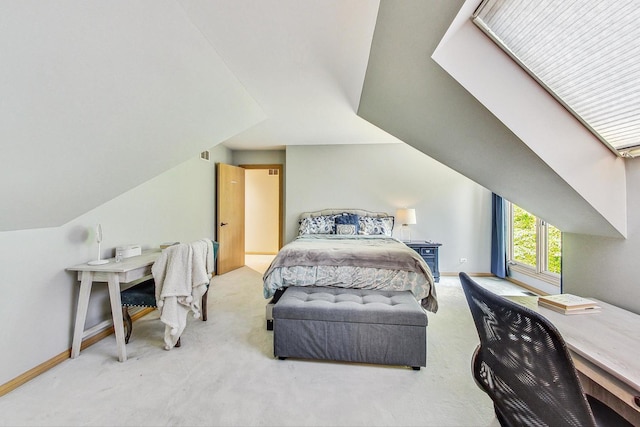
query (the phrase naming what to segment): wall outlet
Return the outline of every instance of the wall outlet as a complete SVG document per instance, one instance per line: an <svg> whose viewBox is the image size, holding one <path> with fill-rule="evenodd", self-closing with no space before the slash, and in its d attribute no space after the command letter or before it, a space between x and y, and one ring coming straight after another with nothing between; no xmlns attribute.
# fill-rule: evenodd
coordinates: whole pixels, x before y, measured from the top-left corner
<svg viewBox="0 0 640 427"><path fill-rule="evenodd" d="M461 257L459 260L460 263L465 263L467 262L467 258Z"/></svg>

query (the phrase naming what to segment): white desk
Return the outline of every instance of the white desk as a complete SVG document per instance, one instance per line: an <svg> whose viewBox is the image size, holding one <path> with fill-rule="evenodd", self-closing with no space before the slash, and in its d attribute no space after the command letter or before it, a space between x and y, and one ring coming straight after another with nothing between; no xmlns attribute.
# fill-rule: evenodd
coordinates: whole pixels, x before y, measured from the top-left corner
<svg viewBox="0 0 640 427"><path fill-rule="evenodd" d="M592 298L601 308L601 312L588 314L566 315L537 305L537 297L507 297L534 309L554 324L564 339L571 353L577 370L612 396L596 395L599 390L594 390L587 384L584 391L593 395L620 412L624 416L635 424L640 424L640 316L617 307ZM616 399L624 403L626 407L621 407L612 401Z"/></svg>
<svg viewBox="0 0 640 427"><path fill-rule="evenodd" d="M80 264L66 269L70 271L77 271L80 282L80 289L74 331L71 353L71 358L75 358L79 355L82 341L85 334L84 329L90 294L93 282L107 282L109 291L112 316L118 351L118 356L120 363L127 360L124 336L124 329L121 306L120 284L128 283L151 274L151 267L160 254L161 250L150 250L142 253L141 255L125 259L120 262L116 263L114 259L109 259L109 264L96 265Z"/></svg>

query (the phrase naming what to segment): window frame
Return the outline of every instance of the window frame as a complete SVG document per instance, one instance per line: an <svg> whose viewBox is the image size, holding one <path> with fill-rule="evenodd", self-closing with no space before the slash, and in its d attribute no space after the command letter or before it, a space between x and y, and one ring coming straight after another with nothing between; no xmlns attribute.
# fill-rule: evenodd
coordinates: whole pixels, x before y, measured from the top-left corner
<svg viewBox="0 0 640 427"><path fill-rule="evenodd" d="M508 268L522 274L538 279L556 286L560 287L561 283L561 273L559 274L548 270L548 256L549 252L548 241L548 225L545 221L530 213L535 218L536 240L536 266L533 267L527 264L518 261L514 259L513 222L514 217L513 208L514 204L505 200L507 211L507 264Z"/></svg>
<svg viewBox="0 0 640 427"><path fill-rule="evenodd" d="M561 2L550 0L535 2L524 0L482 0L471 17L472 22L616 155L626 158L640 157L640 109L637 100L639 70L636 66L635 41L639 32L637 24L640 15L640 10L634 1L570 0Z"/></svg>

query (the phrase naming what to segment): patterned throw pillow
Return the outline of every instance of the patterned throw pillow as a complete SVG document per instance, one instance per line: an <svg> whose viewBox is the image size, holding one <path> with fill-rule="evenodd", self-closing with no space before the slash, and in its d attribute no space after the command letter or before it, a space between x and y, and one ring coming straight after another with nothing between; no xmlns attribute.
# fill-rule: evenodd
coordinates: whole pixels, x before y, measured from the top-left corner
<svg viewBox="0 0 640 427"><path fill-rule="evenodd" d="M393 228L394 222L394 216L389 216L387 217L374 218L372 217L360 217L359 222L359 234L364 235L382 235L391 236Z"/></svg>
<svg viewBox="0 0 640 427"><path fill-rule="evenodd" d="M357 235L357 226L353 224L336 224L336 234L341 235Z"/></svg>
<svg viewBox="0 0 640 427"><path fill-rule="evenodd" d="M356 214L349 214L345 213L335 217L336 230L336 234L349 235L354 235L358 234L359 228L359 216Z"/></svg>
<svg viewBox="0 0 640 427"><path fill-rule="evenodd" d="M311 217L303 218L300 222L299 231L299 235L312 234L334 234L335 224L333 216L320 216L316 217Z"/></svg>

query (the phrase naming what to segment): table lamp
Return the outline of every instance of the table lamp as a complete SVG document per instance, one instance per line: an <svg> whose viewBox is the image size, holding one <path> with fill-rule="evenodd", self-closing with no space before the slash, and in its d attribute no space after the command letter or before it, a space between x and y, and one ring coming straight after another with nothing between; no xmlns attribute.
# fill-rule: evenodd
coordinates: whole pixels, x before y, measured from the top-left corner
<svg viewBox="0 0 640 427"><path fill-rule="evenodd" d="M415 209L411 208L404 208L396 210L396 220L402 225L401 230L401 241L411 241L411 234L410 230L409 225L416 224L416 216Z"/></svg>
<svg viewBox="0 0 640 427"><path fill-rule="evenodd" d="M96 260L90 261L87 263L90 265L100 265L109 263L109 260L105 259L101 259L101 242L103 237L102 234L102 229L101 224L97 224L95 232L96 236L96 241L98 244L98 256Z"/></svg>

